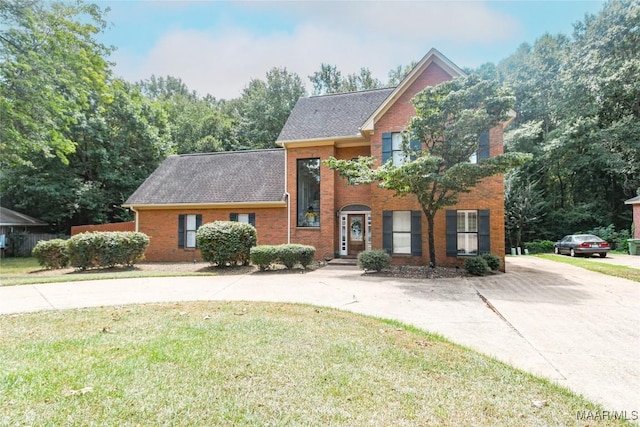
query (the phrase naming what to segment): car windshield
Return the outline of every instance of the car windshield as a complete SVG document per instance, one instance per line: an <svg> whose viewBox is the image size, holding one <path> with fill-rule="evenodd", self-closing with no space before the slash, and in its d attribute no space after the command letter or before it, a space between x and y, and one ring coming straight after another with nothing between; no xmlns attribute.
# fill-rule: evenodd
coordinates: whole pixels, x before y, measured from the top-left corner
<svg viewBox="0 0 640 427"><path fill-rule="evenodd" d="M577 235L574 237L577 242L601 242L604 241L600 238L594 235Z"/></svg>

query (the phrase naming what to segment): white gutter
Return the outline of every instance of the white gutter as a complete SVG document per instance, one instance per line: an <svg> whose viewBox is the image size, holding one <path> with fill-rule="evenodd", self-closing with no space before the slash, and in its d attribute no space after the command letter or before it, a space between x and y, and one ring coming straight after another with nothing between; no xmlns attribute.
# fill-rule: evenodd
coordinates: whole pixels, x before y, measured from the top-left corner
<svg viewBox="0 0 640 427"><path fill-rule="evenodd" d="M133 207L129 207L134 213L135 220L134 221L134 227L135 232L138 232L139 230L139 215L138 211L134 208Z"/></svg>
<svg viewBox="0 0 640 427"><path fill-rule="evenodd" d="M288 155L286 145L286 143L282 142L282 145L284 149L285 153L285 190L284 194L286 198L287 208L287 244L291 244L291 218L290 199L290 195L287 190L288 190Z"/></svg>

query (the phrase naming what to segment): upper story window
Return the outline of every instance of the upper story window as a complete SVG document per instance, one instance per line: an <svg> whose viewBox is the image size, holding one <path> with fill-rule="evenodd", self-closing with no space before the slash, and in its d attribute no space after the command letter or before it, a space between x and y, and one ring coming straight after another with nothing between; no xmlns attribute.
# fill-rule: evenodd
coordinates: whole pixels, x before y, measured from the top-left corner
<svg viewBox="0 0 640 427"><path fill-rule="evenodd" d="M392 133L382 133L382 164L386 163L388 159L392 159L394 166L400 166L412 159L403 149L403 132L394 132ZM412 150L420 150L421 144L419 140L410 141L409 148Z"/></svg>
<svg viewBox="0 0 640 427"><path fill-rule="evenodd" d="M311 159L301 159L297 160L297 227L320 227L320 158L313 158Z"/></svg>

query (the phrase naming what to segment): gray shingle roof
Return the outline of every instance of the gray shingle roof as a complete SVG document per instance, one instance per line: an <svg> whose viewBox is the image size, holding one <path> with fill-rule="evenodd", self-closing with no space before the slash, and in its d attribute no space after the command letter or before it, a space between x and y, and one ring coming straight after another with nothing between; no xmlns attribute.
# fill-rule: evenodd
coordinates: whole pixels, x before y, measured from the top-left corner
<svg viewBox="0 0 640 427"><path fill-rule="evenodd" d="M44 226L49 225L45 222L40 220L18 212L2 207L0 207L0 225L5 226Z"/></svg>
<svg viewBox="0 0 640 427"><path fill-rule="evenodd" d="M126 201L124 205L167 204L232 203L261 202L275 202L284 200L285 184L284 150L279 149L263 150L181 155L169 156Z"/></svg>
<svg viewBox="0 0 640 427"><path fill-rule="evenodd" d="M359 129L369 117L393 91L394 88L372 90L319 96L299 99L292 111L279 136L277 142L325 138L346 137L359 135Z"/></svg>

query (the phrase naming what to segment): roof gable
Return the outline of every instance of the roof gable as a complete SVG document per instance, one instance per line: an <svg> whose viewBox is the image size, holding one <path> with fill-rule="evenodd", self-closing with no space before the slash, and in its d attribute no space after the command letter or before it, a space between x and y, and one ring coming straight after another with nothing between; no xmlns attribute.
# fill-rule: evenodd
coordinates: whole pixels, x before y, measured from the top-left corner
<svg viewBox="0 0 640 427"><path fill-rule="evenodd" d="M284 200L285 180L284 149L261 150L180 155L169 156L126 201L123 206L189 204L245 203L279 202Z"/></svg>
<svg viewBox="0 0 640 427"><path fill-rule="evenodd" d="M392 92L393 88L380 89L318 96L299 99L294 107L277 139L278 143L309 140L356 137L360 136L360 128L365 121Z"/></svg>
<svg viewBox="0 0 640 427"><path fill-rule="evenodd" d="M434 64L441 68L445 73L449 74L452 78L465 76L464 72L436 49L432 48L412 70L407 75L393 91L366 120L361 127L361 131L373 131L376 122L405 92L420 76L428 67Z"/></svg>

